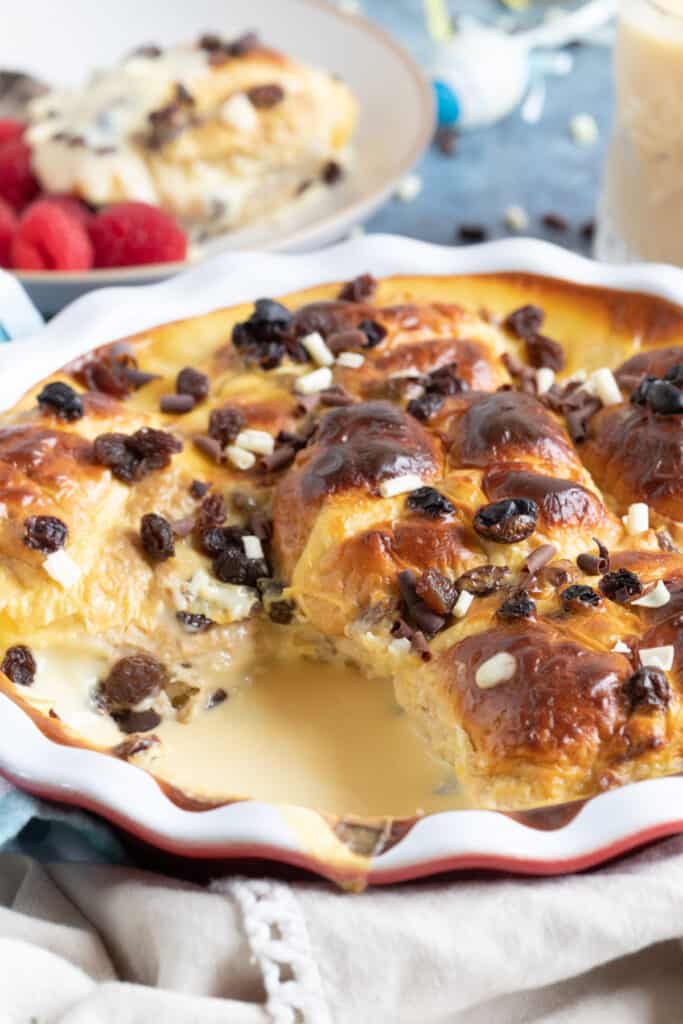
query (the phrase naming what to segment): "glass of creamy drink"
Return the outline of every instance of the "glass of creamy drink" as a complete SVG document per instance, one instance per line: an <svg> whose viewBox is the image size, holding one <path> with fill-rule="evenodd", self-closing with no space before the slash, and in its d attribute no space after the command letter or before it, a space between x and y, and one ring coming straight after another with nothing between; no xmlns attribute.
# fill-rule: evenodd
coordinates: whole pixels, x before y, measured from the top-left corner
<svg viewBox="0 0 683 1024"><path fill-rule="evenodd" d="M616 112L614 131L607 158L598 215L595 254L599 259L620 262L639 260L683 264L683 0L621 0L615 50Z"/></svg>

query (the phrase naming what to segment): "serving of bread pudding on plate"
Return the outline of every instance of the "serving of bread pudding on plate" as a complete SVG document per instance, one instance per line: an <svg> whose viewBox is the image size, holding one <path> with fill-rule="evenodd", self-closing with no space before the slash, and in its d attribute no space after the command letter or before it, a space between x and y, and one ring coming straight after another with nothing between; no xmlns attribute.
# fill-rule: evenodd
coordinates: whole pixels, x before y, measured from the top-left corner
<svg viewBox="0 0 683 1024"><path fill-rule="evenodd" d="M357 117L357 102L348 87L328 72L311 68L263 45L253 32L232 40L207 32L194 43L166 48L143 46L113 67L96 73L83 88L48 90L28 103L26 141L30 147L32 168L44 192L70 195L96 207L134 201L158 205L198 234L236 228L272 212L295 199L317 181L330 185L341 179Z"/></svg>
<svg viewBox="0 0 683 1024"><path fill-rule="evenodd" d="M513 810L585 798L616 785L679 771L682 763L680 618L683 613L683 482L683 312L664 300L522 274L397 278L376 281L372 275L169 324L94 350L36 386L2 417L0 428L0 649L2 688L59 742L84 744L151 770L180 731L198 729L266 663L270 667L330 663L362 671L370 688L387 679L432 756L452 770L472 806Z"/></svg>

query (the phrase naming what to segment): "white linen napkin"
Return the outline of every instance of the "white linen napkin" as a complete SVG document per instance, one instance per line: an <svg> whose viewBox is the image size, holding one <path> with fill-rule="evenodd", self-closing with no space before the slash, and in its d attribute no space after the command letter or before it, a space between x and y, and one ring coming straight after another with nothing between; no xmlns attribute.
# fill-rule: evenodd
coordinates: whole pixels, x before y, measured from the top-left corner
<svg viewBox="0 0 683 1024"><path fill-rule="evenodd" d="M143 872L100 865L62 864L44 868L22 856L0 857L0 1021L4 1024L143 1024L155 1020L168 1024L479 1024L545 1021L551 1024L680 1022L683 990L683 837L676 837L590 873L554 879L529 879L471 875L346 894L324 883L237 879L219 881L208 890Z"/></svg>

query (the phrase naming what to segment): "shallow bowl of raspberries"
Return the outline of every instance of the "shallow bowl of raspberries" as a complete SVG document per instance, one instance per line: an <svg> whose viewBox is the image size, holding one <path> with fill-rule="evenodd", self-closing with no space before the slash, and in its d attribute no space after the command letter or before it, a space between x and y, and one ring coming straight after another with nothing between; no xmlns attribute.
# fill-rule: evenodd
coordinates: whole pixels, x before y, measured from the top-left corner
<svg viewBox="0 0 683 1024"><path fill-rule="evenodd" d="M73 195L45 193L31 170L31 149L24 140L25 123L17 120L0 119L0 267L15 272L43 312L54 312L72 298L94 287L138 280L148 282L163 278L181 268L187 261L189 244L186 232L169 213L155 206L141 202L122 202L94 209Z"/></svg>

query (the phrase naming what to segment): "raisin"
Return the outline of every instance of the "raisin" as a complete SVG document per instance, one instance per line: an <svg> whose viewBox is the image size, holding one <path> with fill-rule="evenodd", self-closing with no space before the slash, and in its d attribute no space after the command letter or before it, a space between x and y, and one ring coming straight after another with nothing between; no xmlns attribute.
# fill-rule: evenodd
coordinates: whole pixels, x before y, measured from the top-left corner
<svg viewBox="0 0 683 1024"><path fill-rule="evenodd" d="M418 398L410 401L407 406L407 412L421 422L426 422L439 412L444 403L444 398L440 393L427 391Z"/></svg>
<svg viewBox="0 0 683 1024"><path fill-rule="evenodd" d="M269 603L267 609L269 618L275 623L281 625L286 625L292 622L295 612L295 606L292 601L284 600L277 600Z"/></svg>
<svg viewBox="0 0 683 1024"><path fill-rule="evenodd" d="M191 496L196 500L199 500L205 497L211 486L211 484L200 480L193 480L190 485L189 491Z"/></svg>
<svg viewBox="0 0 683 1024"><path fill-rule="evenodd" d="M176 618L186 631L193 634L206 632L215 623L211 619L201 614L182 611L176 612Z"/></svg>
<svg viewBox="0 0 683 1024"><path fill-rule="evenodd" d="M236 526L227 527L213 527L204 531L201 535L201 546L205 553L214 557L231 548L243 550L242 539L247 533L246 529Z"/></svg>
<svg viewBox="0 0 683 1024"><path fill-rule="evenodd" d="M116 709L131 708L143 700L157 695L168 680L168 675L164 666L154 657L145 653L138 653L121 659L113 665L107 677L100 683L98 695L108 709Z"/></svg>
<svg viewBox="0 0 683 1024"><path fill-rule="evenodd" d="M174 531L169 521L162 516L154 513L148 513L142 517L140 531L142 545L145 552L153 562L163 562L175 555Z"/></svg>
<svg viewBox="0 0 683 1024"><path fill-rule="evenodd" d="M222 582L255 587L258 580L269 575L268 567L265 559L248 559L241 545L240 547L230 546L216 556L213 563L213 570L216 577Z"/></svg>
<svg viewBox="0 0 683 1024"><path fill-rule="evenodd" d="M201 535L211 529L222 525L225 521L227 517L227 512L225 500L221 494L213 493L206 496L202 502L197 517L197 527Z"/></svg>
<svg viewBox="0 0 683 1024"><path fill-rule="evenodd" d="M600 590L605 597L614 602L620 604L628 603L632 599L642 594L643 588L641 581L636 574L626 569L621 569L605 574L601 579L599 585Z"/></svg>
<svg viewBox="0 0 683 1024"><path fill-rule="evenodd" d="M388 331L382 325L375 321L365 319L358 324L358 329L363 332L366 337L366 342L362 347L366 349L371 349L377 347L385 337Z"/></svg>
<svg viewBox="0 0 683 1024"><path fill-rule="evenodd" d="M55 516L31 516L25 520L23 542L27 547L47 554L52 553L64 547L68 537L68 528L64 522Z"/></svg>
<svg viewBox="0 0 683 1024"><path fill-rule="evenodd" d="M584 609L599 607L602 602L601 595L587 585L575 584L568 587L561 593L560 597L564 611L569 612Z"/></svg>
<svg viewBox="0 0 683 1024"><path fill-rule="evenodd" d="M536 612L536 607L535 603L529 596L527 591L523 589L518 591L506 599L497 610L496 614L500 618L506 621L513 621L521 619L531 619L535 618Z"/></svg>
<svg viewBox="0 0 683 1024"><path fill-rule="evenodd" d="M247 95L253 106L259 109L269 109L277 105L283 101L285 97L285 91L279 84L275 83L266 84L255 86L247 90Z"/></svg>
<svg viewBox="0 0 683 1024"><path fill-rule="evenodd" d="M552 339L538 333L532 338L526 338L526 351L530 363L537 368L546 367L558 372L564 368L565 362L565 354L561 345Z"/></svg>
<svg viewBox="0 0 683 1024"><path fill-rule="evenodd" d="M207 397L209 393L209 379L206 374L191 367L185 367L178 374L176 380L176 391L178 395L187 395L193 398L196 403L204 401Z"/></svg>
<svg viewBox="0 0 683 1024"><path fill-rule="evenodd" d="M660 415L679 415L683 413L683 394L673 382L662 380L658 380L651 383L646 394L646 403L653 412Z"/></svg>
<svg viewBox="0 0 683 1024"><path fill-rule="evenodd" d="M486 596L505 587L512 571L507 567L488 564L476 567L461 575L456 582L459 590L464 590L477 596Z"/></svg>
<svg viewBox="0 0 683 1024"><path fill-rule="evenodd" d="M71 386L63 382L58 381L47 384L40 393L37 399L39 406L44 407L55 414L58 418L68 422L73 422L83 417L84 411L81 397Z"/></svg>
<svg viewBox="0 0 683 1024"><path fill-rule="evenodd" d="M217 441L224 447L233 442L245 425L246 421L244 416L240 410L233 406L226 406L212 410L210 414L208 432L210 437Z"/></svg>
<svg viewBox="0 0 683 1024"><path fill-rule="evenodd" d="M437 614L446 616L450 614L458 596L458 588L452 581L434 569L429 569L418 578L415 588L417 595L428 605L431 610Z"/></svg>
<svg viewBox="0 0 683 1024"><path fill-rule="evenodd" d="M486 241L489 236L489 231L484 225L472 223L463 223L457 228L456 237L460 242L477 244Z"/></svg>
<svg viewBox="0 0 683 1024"><path fill-rule="evenodd" d="M525 498L510 498L495 502L482 507L476 512L473 523L474 529L480 537L500 543L511 544L524 540L532 535L536 528L538 509L536 502Z"/></svg>
<svg viewBox="0 0 683 1024"><path fill-rule="evenodd" d="M160 741L157 736L150 736L148 737L133 737L120 743L111 750L113 755L126 760L153 747L158 745Z"/></svg>
<svg viewBox="0 0 683 1024"><path fill-rule="evenodd" d="M33 654L27 646L17 645L8 649L0 666L0 670L15 685L29 686L34 682L37 666Z"/></svg>
<svg viewBox="0 0 683 1024"><path fill-rule="evenodd" d="M433 487L423 486L411 492L406 500L406 504L409 510L420 513L433 519L442 518L455 513L455 506L448 498Z"/></svg>
<svg viewBox="0 0 683 1024"><path fill-rule="evenodd" d="M150 709L142 711L125 710L113 713L112 716L116 722L120 730L127 734L151 731L161 723L161 717L156 711Z"/></svg>
<svg viewBox="0 0 683 1024"><path fill-rule="evenodd" d="M233 328L232 337L233 345L244 354L248 361L257 362L264 369L271 369L279 365L287 350L285 342L292 325L292 315L287 308L272 299L262 298L255 302L254 311L246 321L239 323Z"/></svg>
<svg viewBox="0 0 683 1024"><path fill-rule="evenodd" d="M169 433L148 427L144 427L130 435L115 433L99 435L95 440L93 447L93 455L96 462L108 468L116 478L126 483L137 482L153 471L165 468L170 464L172 454L182 451L182 443Z"/></svg>
<svg viewBox="0 0 683 1024"><path fill-rule="evenodd" d="M365 273L346 283L341 289L338 296L338 300L360 303L369 301L374 294L377 287L377 282L373 275L369 273Z"/></svg>
<svg viewBox="0 0 683 1024"><path fill-rule="evenodd" d="M530 304L519 308L509 314L503 325L516 336L524 340L532 340L538 333L543 323L545 316L544 312L540 307Z"/></svg>
<svg viewBox="0 0 683 1024"><path fill-rule="evenodd" d="M663 670L653 667L641 667L628 678L624 684L623 691L629 703L631 712L642 709L657 710L665 710L669 705L672 697L669 682Z"/></svg>

